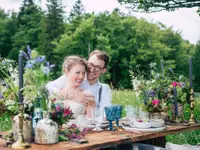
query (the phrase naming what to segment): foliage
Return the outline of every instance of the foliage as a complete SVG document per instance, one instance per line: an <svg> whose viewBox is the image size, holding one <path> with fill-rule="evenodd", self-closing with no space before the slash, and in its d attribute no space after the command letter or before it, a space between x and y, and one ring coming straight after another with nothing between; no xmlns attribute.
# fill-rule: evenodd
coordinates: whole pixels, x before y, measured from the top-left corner
<svg viewBox="0 0 200 150"><path fill-rule="evenodd" d="M55 121L59 126L61 126L65 123L70 119L73 117L72 110L71 112L70 108L65 108L63 105L63 101L62 99L52 98L51 102L51 106L50 115L51 119Z"/></svg>
<svg viewBox="0 0 200 150"><path fill-rule="evenodd" d="M47 91L45 87L46 83L50 80L50 73L51 69L56 65L50 65L50 63L46 61L45 60L45 56L42 56L38 54L36 50L31 50L29 46L27 46L27 53L23 52L24 57L27 61L26 62L24 76L24 84L23 91L24 99L24 103L28 104L33 102L38 98L39 98L44 101L48 104L48 95ZM47 109L45 105L43 109Z"/></svg>
<svg viewBox="0 0 200 150"><path fill-rule="evenodd" d="M10 115L14 115L17 114L18 110L17 104L18 100L18 72L16 68L16 64L13 60L5 59L1 58L0 63L0 74L1 72L0 79L0 93L1 107L2 105L1 111L4 111L0 113L2 113L6 112L10 114Z"/></svg>
<svg viewBox="0 0 200 150"><path fill-rule="evenodd" d="M132 9L134 11L140 11L151 12L155 12L164 10L169 11L173 11L179 8L185 8L200 7L200 1L198 0L161 0L163 1L157 0L143 0L137 1L139 0L117 0L121 3L129 4L128 7Z"/></svg>
<svg viewBox="0 0 200 150"><path fill-rule="evenodd" d="M200 68L200 64L199 66L200 62L200 58L199 60L200 56L200 39L197 43L195 53L193 59L193 66L194 72L193 70L194 76L194 83L193 81L194 85L194 89L195 87L196 91L200 91L200 85L199 87L200 83L200 70L199 72Z"/></svg>
<svg viewBox="0 0 200 150"><path fill-rule="evenodd" d="M176 73L180 75L188 76L188 59L189 55L194 56L195 46L182 38L180 31L175 31L172 27L168 28L163 23L154 23L125 14L116 9L112 13L106 12L97 14L91 13L86 13L82 12L81 15L77 15L70 20L68 15L64 23L62 7L60 0L52 1L49 0L47 4L47 12L41 12L39 7L35 7L34 1L24 0L20 12L12 17L9 15L5 16L2 12L2 18L0 22L0 30L3 33L0 38L0 54L6 56L9 52L9 57L16 60L20 49L25 50L25 46L27 43L43 55L45 54L49 62L56 64L55 73L53 74L53 78L57 78L61 73L61 64L65 55L80 55L87 58L90 52L95 49L101 49L105 51L110 55L111 59L107 73L100 79L103 81L110 84L115 88L120 89L131 89L132 87L129 69L130 71L138 65L140 65L140 71L149 73L149 63L154 62L159 63L161 59L168 60L176 70ZM148 75L143 77L148 80ZM11 23L7 25L7 21ZM197 60L200 59L196 57Z"/></svg>

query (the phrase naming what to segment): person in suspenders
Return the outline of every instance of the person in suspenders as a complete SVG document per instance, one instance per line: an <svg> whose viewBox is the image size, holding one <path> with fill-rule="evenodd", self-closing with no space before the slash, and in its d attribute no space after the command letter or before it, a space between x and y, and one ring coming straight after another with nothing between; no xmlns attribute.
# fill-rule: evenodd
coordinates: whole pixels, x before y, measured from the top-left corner
<svg viewBox="0 0 200 150"><path fill-rule="evenodd" d="M92 51L89 57L87 64L88 68L86 77L84 81L82 83L80 87L81 88L90 92L81 92L80 90L74 89L69 90L64 88L67 80L65 75L63 75L57 79L53 81L50 81L46 86L50 93L59 96L63 96L70 99L73 99L85 105L86 106L90 105L95 106L101 109L102 109L106 106L110 106L111 104L112 99L112 95L110 87L108 85L104 84L99 81L99 77L104 74L107 70L107 66L109 62L109 57L107 53L101 50L95 50L93 51Z"/></svg>

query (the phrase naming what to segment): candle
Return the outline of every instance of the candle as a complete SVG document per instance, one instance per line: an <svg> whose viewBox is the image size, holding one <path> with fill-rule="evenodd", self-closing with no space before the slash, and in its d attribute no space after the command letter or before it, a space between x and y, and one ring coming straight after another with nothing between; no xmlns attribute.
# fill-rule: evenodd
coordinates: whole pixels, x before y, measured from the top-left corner
<svg viewBox="0 0 200 150"><path fill-rule="evenodd" d="M21 90L23 87L23 55L21 51L18 57L18 64L19 70L18 68L19 72L19 75L18 73L19 77L19 90L18 94L19 98L19 103L23 103L23 99L22 90Z"/></svg>
<svg viewBox="0 0 200 150"><path fill-rule="evenodd" d="M177 96L177 92L176 87L173 88L174 94L174 106L175 116L178 116L178 109Z"/></svg>
<svg viewBox="0 0 200 150"><path fill-rule="evenodd" d="M193 77L192 72L192 57L190 55L189 60L189 74L190 84L190 88L194 87L193 86L193 84L192 75Z"/></svg>

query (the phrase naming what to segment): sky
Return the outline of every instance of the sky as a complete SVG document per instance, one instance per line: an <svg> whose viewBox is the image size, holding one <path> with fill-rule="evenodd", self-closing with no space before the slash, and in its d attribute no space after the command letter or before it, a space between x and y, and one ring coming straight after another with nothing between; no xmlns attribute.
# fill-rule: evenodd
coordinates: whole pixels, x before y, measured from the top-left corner
<svg viewBox="0 0 200 150"><path fill-rule="evenodd" d="M141 18L141 17L151 22L160 22L164 24L168 27L172 27L174 31L180 31L183 38L183 39L191 41L189 42L195 44L199 39L200 41L200 17L196 12L197 8L191 8L189 9L183 8L173 12L165 12L165 11L154 13L147 14L145 13L141 13L131 12L131 15ZM83 5L87 13L88 12L93 12L97 13L106 11L111 11L115 8L119 8L122 12L129 13L129 11L118 3L117 0L82 0ZM22 0L1 0L1 2L0 7L6 10L12 10L19 11L19 8L21 4ZM63 0L63 5L66 6L65 9L66 13L69 13L73 5L76 0ZM45 10L45 6L46 0L35 0Z"/></svg>

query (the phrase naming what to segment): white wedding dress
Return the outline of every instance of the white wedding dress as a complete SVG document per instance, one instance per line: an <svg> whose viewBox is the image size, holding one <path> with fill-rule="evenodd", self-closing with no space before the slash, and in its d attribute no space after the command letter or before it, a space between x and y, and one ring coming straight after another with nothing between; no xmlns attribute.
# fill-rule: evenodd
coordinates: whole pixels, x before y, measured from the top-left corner
<svg viewBox="0 0 200 150"><path fill-rule="evenodd" d="M74 117L76 118L80 115L84 115L86 111L86 109L84 105L76 101L72 100L65 100L64 103L64 107L69 107L72 111Z"/></svg>

